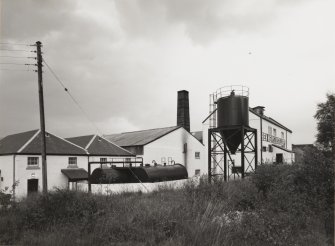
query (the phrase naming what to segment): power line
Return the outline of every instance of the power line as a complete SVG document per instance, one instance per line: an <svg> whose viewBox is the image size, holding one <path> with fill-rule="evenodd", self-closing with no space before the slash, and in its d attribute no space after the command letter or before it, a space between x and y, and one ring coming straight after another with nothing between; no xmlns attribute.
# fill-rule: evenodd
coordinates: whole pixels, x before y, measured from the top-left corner
<svg viewBox="0 0 335 246"><path fill-rule="evenodd" d="M35 72L38 70L24 69L12 69L0 68L1 71L21 71L30 72L31 71Z"/></svg>
<svg viewBox="0 0 335 246"><path fill-rule="evenodd" d="M4 55L6 56L0 56L0 58L16 58L21 59L19 58L26 59L35 59L36 61L36 57L32 57L20 56L10 56Z"/></svg>
<svg viewBox="0 0 335 246"><path fill-rule="evenodd" d="M57 75L48 64L43 57L43 61L49 70L55 78L63 88L66 93L68 94L73 101L86 117L87 119L92 125L100 135L102 135L101 131L99 129L96 125L90 118L86 112L81 106L79 103L69 91L66 87L65 85Z"/></svg>
<svg viewBox="0 0 335 246"><path fill-rule="evenodd" d="M29 44L17 43L8 43L0 42L0 45L6 45L21 46L36 46L34 45Z"/></svg>
<svg viewBox="0 0 335 246"><path fill-rule="evenodd" d="M36 52L34 51L28 50L14 49L10 49L0 48L0 50L7 51L13 51L28 52Z"/></svg>
<svg viewBox="0 0 335 246"><path fill-rule="evenodd" d="M32 66L36 66L36 64L30 64L24 63L26 64L20 63L15 63L7 62L3 62L5 63L0 63L0 65L19 65Z"/></svg>

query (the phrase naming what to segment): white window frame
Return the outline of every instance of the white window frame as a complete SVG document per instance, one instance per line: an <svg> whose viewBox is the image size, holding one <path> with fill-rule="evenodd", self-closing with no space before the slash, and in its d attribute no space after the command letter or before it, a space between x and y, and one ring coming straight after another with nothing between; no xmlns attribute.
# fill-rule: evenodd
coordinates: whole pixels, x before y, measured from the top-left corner
<svg viewBox="0 0 335 246"><path fill-rule="evenodd" d="M68 157L68 165L71 166L77 166L77 157ZM75 160L74 162L72 161Z"/></svg>
<svg viewBox="0 0 335 246"><path fill-rule="evenodd" d="M200 159L201 158L200 153L200 151L196 151L195 154L195 159Z"/></svg>
<svg viewBox="0 0 335 246"><path fill-rule="evenodd" d="M30 167L38 167L39 165L39 157L33 157L29 156L31 157L27 157L27 166ZM33 159L34 160L33 162L35 163L32 163L32 161Z"/></svg>

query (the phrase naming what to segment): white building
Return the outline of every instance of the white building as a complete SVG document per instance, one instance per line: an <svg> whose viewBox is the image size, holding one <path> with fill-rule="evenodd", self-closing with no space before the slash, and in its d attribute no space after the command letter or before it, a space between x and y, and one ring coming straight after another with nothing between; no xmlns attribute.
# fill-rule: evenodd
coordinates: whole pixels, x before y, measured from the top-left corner
<svg viewBox="0 0 335 246"><path fill-rule="evenodd" d="M142 157L145 164L150 164L154 163L161 164L168 164L178 163L184 165L188 172L189 177L196 175L201 175L207 172L207 167L204 156L204 145L200 142L189 132L180 126L174 126L170 127L160 128L154 129L121 133L117 134L105 135L105 138L128 150L137 156Z"/></svg>
<svg viewBox="0 0 335 246"><path fill-rule="evenodd" d="M257 142L258 148L257 152L258 156L258 164L265 163L290 163L294 162L294 154L292 151L292 132L291 130L272 118L264 115L264 107L258 106L253 108L249 108L249 123L250 127L257 129ZM202 137L198 131L196 136L201 137L206 147L206 165L208 162L208 129L212 128L210 120L212 119L210 114L203 122L203 133ZM211 113L216 115L216 109ZM238 162L238 157L236 160L236 165ZM213 117L215 119L217 118Z"/></svg>
<svg viewBox="0 0 335 246"><path fill-rule="evenodd" d="M23 197L33 192L42 191L43 183L42 185L41 152L41 134L40 130L30 131L7 136L0 140L0 190L7 190L8 193L12 190L14 197ZM77 182L87 180L88 176L87 169L89 161L91 157L89 150L94 158L101 156L105 158L112 156L133 156L132 154L116 145L104 140L100 137L96 136L90 138L90 145L86 149L69 141L49 133L46 133L46 140L47 164L47 173L48 189L76 187Z"/></svg>

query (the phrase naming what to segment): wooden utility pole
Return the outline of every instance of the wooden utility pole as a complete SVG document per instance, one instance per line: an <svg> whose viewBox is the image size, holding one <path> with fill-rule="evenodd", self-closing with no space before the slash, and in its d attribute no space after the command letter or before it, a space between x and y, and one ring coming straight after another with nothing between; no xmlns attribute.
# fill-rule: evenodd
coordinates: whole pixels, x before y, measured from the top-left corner
<svg viewBox="0 0 335 246"><path fill-rule="evenodd" d="M39 101L40 117L41 137L41 143L42 149L41 147L42 163L42 177L43 189L43 193L46 194L48 190L47 179L47 170L46 149L46 143L45 124L44 105L43 92L43 88L42 69L43 65L42 64L42 54L41 49L42 43L39 41L36 42L37 52L37 67L38 79Z"/></svg>

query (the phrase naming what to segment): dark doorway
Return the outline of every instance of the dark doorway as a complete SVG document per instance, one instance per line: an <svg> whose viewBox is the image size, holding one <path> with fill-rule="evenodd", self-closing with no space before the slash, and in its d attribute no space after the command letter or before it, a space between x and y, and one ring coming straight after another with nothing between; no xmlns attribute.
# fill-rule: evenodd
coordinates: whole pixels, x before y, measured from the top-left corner
<svg viewBox="0 0 335 246"><path fill-rule="evenodd" d="M28 179L27 182L28 191L28 195L38 192L38 179Z"/></svg>
<svg viewBox="0 0 335 246"><path fill-rule="evenodd" d="M282 163L283 163L283 155L281 152L280 154L276 154L276 162L277 164Z"/></svg>

